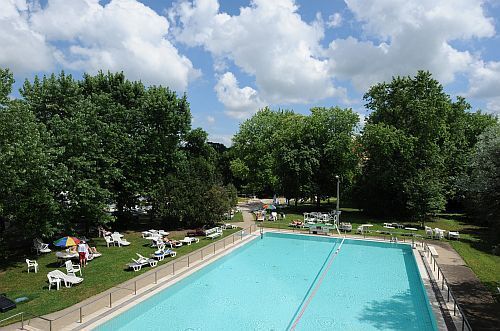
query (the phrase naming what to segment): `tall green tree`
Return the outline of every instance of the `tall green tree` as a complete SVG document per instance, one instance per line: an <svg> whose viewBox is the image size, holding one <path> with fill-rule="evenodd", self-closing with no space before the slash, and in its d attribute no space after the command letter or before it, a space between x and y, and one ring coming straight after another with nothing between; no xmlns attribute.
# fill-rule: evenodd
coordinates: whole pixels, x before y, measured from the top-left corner
<svg viewBox="0 0 500 331"><path fill-rule="evenodd" d="M233 138L233 152L236 158L231 164L234 175L240 178L245 177L246 186L244 189L250 193L258 193L263 192L270 194L274 192L278 186L278 179L275 172L276 165L274 151L277 147L275 138L277 130L281 129L283 119L293 113L286 111L273 111L266 107L241 124L238 132Z"/></svg>
<svg viewBox="0 0 500 331"><path fill-rule="evenodd" d="M406 160L394 160L397 166L386 165L393 174L387 176L388 181L377 186L371 186L369 181L378 175L378 165L383 163L386 156L373 147L378 146L367 141L374 135L369 134L363 139L365 159L359 193L364 207L372 212L398 214L421 218L431 215L444 209L447 201L457 196L456 180L464 174L466 158L478 134L491 122L491 117L480 113L472 114L467 111L471 108L462 97L455 102L445 93L441 85L427 72L420 71L415 77L396 77L389 83L382 83L372 86L364 97L367 102L366 107L373 111L369 117L365 132L370 132L371 126L381 124L397 130L400 141L404 137L413 141L411 163ZM402 187L402 192L391 202L376 204L368 197L381 196L386 187ZM390 211L382 209L389 204L394 205ZM370 190L363 189L365 184ZM405 176L399 176L403 172ZM405 151L399 153L404 155Z"/></svg>
<svg viewBox="0 0 500 331"><path fill-rule="evenodd" d="M311 115L306 118L306 139L311 141L312 146L317 162L317 166L313 168L312 180L313 184L313 191L317 198L317 205L319 206L321 197L336 195L336 176L340 176L345 190L350 186L357 171L358 163L358 157L356 149L356 144L355 131L359 121L359 117L355 112L350 109L344 109L337 107L325 108L319 107L311 109Z"/></svg>
<svg viewBox="0 0 500 331"><path fill-rule="evenodd" d="M470 174L462 183L463 189L466 193L467 201L467 205L472 214L491 227L497 235L497 240L500 239L500 125L498 122L494 125L489 127L485 132L480 135L468 164Z"/></svg>

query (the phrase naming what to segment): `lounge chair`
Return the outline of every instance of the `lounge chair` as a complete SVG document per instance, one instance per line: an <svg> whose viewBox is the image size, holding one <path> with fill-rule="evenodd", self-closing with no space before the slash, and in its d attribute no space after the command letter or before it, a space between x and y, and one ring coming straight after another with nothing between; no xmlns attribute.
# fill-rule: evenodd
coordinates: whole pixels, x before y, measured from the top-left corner
<svg viewBox="0 0 500 331"><path fill-rule="evenodd" d="M217 237L222 235L222 230L218 227L214 227L216 228L212 228L205 231L205 234L206 238L213 239Z"/></svg>
<svg viewBox="0 0 500 331"><path fill-rule="evenodd" d="M76 276L76 272L80 272L80 276L82 276L81 266L79 265L75 265L69 260L65 262L66 270L67 270L67 274L70 275Z"/></svg>
<svg viewBox="0 0 500 331"><path fill-rule="evenodd" d="M444 238L444 230L437 228L435 228L434 231L434 237L435 239L439 239L439 240Z"/></svg>
<svg viewBox="0 0 500 331"><path fill-rule="evenodd" d="M178 241L174 240L169 240L165 243L171 247L169 248L175 248L173 247L177 248L182 246L182 243Z"/></svg>
<svg viewBox="0 0 500 331"><path fill-rule="evenodd" d="M193 243L198 243L199 241L199 239L194 237L186 237L183 239L179 241L184 244L191 245Z"/></svg>
<svg viewBox="0 0 500 331"><path fill-rule="evenodd" d="M26 259L26 261L28 268L28 273L30 272L30 268L33 268L35 273L37 273L38 269L38 263L36 261L32 260Z"/></svg>
<svg viewBox="0 0 500 331"><path fill-rule="evenodd" d="M59 270L54 270L50 272L49 271L49 275L54 278L58 278L62 280L64 282L66 287L71 287L71 285L77 284L81 283L84 279L83 278L72 275L68 275Z"/></svg>
<svg viewBox="0 0 500 331"><path fill-rule="evenodd" d="M118 233L114 233L111 235L111 239L120 247L122 246L126 246L130 245L130 241L129 243L126 239L123 239L123 235L122 235Z"/></svg>
<svg viewBox="0 0 500 331"><path fill-rule="evenodd" d="M51 251L52 250L48 248L48 244L42 242L39 238L35 238L33 241L33 248L36 250L37 254L44 253L50 253Z"/></svg>
<svg viewBox="0 0 500 331"><path fill-rule="evenodd" d="M289 226L294 227L298 227L296 228L303 227L303 222L299 220L296 220L292 221L290 224L289 222Z"/></svg>
<svg viewBox="0 0 500 331"><path fill-rule="evenodd" d="M426 236L427 236L431 238L433 237L433 231L431 227L425 226L425 230Z"/></svg>
<svg viewBox="0 0 500 331"><path fill-rule="evenodd" d="M93 257L94 258L102 256L102 254L101 253L97 251L96 247L90 247L89 252Z"/></svg>
<svg viewBox="0 0 500 331"><path fill-rule="evenodd" d="M348 232L352 231L352 224L348 222L341 222L340 225L339 229L343 231L350 231Z"/></svg>
<svg viewBox="0 0 500 331"><path fill-rule="evenodd" d="M110 236L111 234L111 232L107 230L102 226L98 226L98 233L99 237L103 236L101 237Z"/></svg>
<svg viewBox="0 0 500 331"><path fill-rule="evenodd" d="M156 260L145 257L138 253L135 254L139 257L138 261L137 259L136 262L141 263L148 263L151 267L155 267L157 265L157 261Z"/></svg>
<svg viewBox="0 0 500 331"><path fill-rule="evenodd" d="M156 266L158 261L153 259L149 259L137 253L135 254L137 254L139 258L137 259L132 258L132 260L133 262L127 264L127 266L135 271L137 271L141 270L142 266L148 265L148 264L152 267Z"/></svg>
<svg viewBox="0 0 500 331"><path fill-rule="evenodd" d="M176 252L170 249L159 249L152 254L151 257L154 258L158 259L158 261L162 261L165 257L171 256L169 257L174 257L176 256Z"/></svg>
<svg viewBox="0 0 500 331"><path fill-rule="evenodd" d="M459 240L460 236L458 231L448 231L448 239L454 239Z"/></svg>

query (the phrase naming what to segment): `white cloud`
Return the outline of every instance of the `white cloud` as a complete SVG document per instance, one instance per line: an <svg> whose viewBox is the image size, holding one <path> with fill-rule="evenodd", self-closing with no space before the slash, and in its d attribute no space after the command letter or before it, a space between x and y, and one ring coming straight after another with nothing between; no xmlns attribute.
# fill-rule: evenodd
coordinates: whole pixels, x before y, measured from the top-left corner
<svg viewBox="0 0 500 331"><path fill-rule="evenodd" d="M209 136L208 140L212 142L216 142L221 143L228 147L229 147L232 145L232 141L233 135L226 134L212 133L209 132Z"/></svg>
<svg viewBox="0 0 500 331"><path fill-rule="evenodd" d="M494 98L490 98L486 106L487 108L485 109L489 112L497 115L500 116L500 97L496 97Z"/></svg>
<svg viewBox="0 0 500 331"><path fill-rule="evenodd" d="M215 87L216 94L220 102L223 103L226 109L226 114L232 117L240 119L248 117L264 106L264 102L260 98L257 91L252 88L247 86L242 88L239 88L238 82L235 76L230 72L225 72L219 79Z"/></svg>
<svg viewBox="0 0 500 331"><path fill-rule="evenodd" d="M28 20L30 5L24 0L1 0L0 9L0 43L1 47L0 54L0 66L9 68L16 73L24 73L32 71L43 71L51 69L55 63L55 51L47 44L43 35L32 29Z"/></svg>
<svg viewBox="0 0 500 331"><path fill-rule="evenodd" d="M214 124L216 120L215 119L213 116L208 115L207 117L206 115L206 120L208 124Z"/></svg>
<svg viewBox="0 0 500 331"><path fill-rule="evenodd" d="M362 25L364 34L379 42L350 37L333 41L329 48L332 73L344 79L351 79L358 90L365 90L373 83L389 79L394 75L414 75L417 70L430 70L438 80L445 84L453 81L457 73L466 72L477 59L467 51L462 51L452 47L449 41L493 36L495 32L492 18L486 17L482 7L483 0L402 0L392 1L346 0L347 6Z"/></svg>
<svg viewBox="0 0 500 331"><path fill-rule="evenodd" d="M166 18L157 14L154 10L135 0L113 0L105 5L101 5L99 0L49 0L46 7L31 12L31 23L34 30L43 35L51 42L66 42L69 46L64 51L64 56L59 56L59 61L64 67L92 72L100 70L124 71L130 79L139 79L148 84L159 84L168 86L179 91L185 91L189 81L197 77L201 73L194 69L190 60L182 55L178 51L168 39L169 24Z"/></svg>
<svg viewBox="0 0 500 331"><path fill-rule="evenodd" d="M225 58L232 61L247 74L254 77L257 88L262 98L274 103L304 103L332 96L335 92L328 70L328 61L321 57L322 49L319 43L324 33L322 25L315 23L309 24L303 21L297 12L298 8L293 0L279 0L275 1L259 0L252 1L250 6L241 8L239 15L233 16L219 12L218 0L199 0L192 2L184 1L177 4L169 13L170 19L175 22L174 34L177 40L191 46L202 46L216 58Z"/></svg>
<svg viewBox="0 0 500 331"><path fill-rule="evenodd" d="M485 63L479 60L472 69L469 80L469 86L470 86L468 94L469 96L481 98L489 98L500 97L500 62L495 62L493 61Z"/></svg>
<svg viewBox="0 0 500 331"><path fill-rule="evenodd" d="M335 13L331 15L330 15L326 24L327 24L328 27L332 28L341 26L343 20L341 14L339 13Z"/></svg>

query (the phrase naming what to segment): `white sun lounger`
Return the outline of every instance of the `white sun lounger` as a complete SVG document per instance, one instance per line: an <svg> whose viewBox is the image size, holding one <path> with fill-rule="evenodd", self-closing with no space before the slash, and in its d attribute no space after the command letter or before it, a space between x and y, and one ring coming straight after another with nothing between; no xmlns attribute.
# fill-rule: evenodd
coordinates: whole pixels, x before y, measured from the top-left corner
<svg viewBox="0 0 500 331"><path fill-rule="evenodd" d="M71 285L77 284L81 283L84 279L83 278L72 275L68 275L59 270L54 270L48 273L51 277L61 279L64 283L66 287L71 287Z"/></svg>

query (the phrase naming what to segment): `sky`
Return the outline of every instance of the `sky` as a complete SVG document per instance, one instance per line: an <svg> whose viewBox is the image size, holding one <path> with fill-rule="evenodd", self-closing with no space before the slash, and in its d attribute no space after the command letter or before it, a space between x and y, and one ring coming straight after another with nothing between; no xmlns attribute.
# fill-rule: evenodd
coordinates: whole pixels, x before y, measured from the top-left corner
<svg viewBox="0 0 500 331"><path fill-rule="evenodd" d="M500 115L500 0L198 0L192 1L142 0L0 0L0 66L12 69L16 79L15 89L21 86L23 79L64 70L79 79L84 72L94 74L100 70L124 71L129 79L140 80L146 84L168 86L180 95L186 93L191 106L194 127L201 127L209 133L210 140L229 145L241 122L263 107L291 109L306 115L315 106L353 108L363 120L369 114L364 106L363 96L372 84L389 80L396 75L415 75L418 70L428 70L443 84L445 91L453 97L464 96L474 109Z"/></svg>

